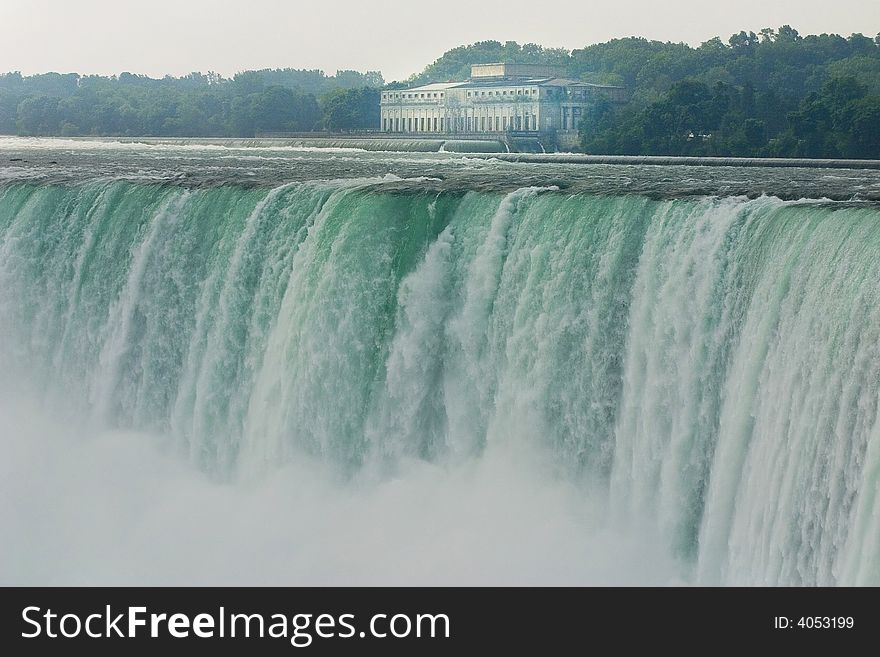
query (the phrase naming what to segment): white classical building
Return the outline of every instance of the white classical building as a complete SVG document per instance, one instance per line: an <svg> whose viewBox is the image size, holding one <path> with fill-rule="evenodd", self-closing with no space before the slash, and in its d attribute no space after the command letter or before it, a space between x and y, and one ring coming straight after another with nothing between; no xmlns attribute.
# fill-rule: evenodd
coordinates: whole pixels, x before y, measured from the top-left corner
<svg viewBox="0 0 880 657"><path fill-rule="evenodd" d="M590 84L564 78L559 68L541 65L496 63L471 66L471 78L464 82L440 82L409 89L383 91L381 98L381 131L388 133L403 133L477 135L485 137L487 133L518 133L523 135L557 134L561 138L576 136L579 121L586 107L599 93L617 103L626 99L623 87Z"/></svg>

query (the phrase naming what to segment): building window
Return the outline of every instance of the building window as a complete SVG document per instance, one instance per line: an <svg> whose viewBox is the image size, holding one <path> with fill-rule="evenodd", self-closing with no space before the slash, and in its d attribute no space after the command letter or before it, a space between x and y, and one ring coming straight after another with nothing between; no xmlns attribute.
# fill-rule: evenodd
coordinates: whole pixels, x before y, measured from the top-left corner
<svg viewBox="0 0 880 657"><path fill-rule="evenodd" d="M495 131L499 131L500 129L500 117L495 116Z"/></svg>
<svg viewBox="0 0 880 657"><path fill-rule="evenodd" d="M467 97L471 97L471 92L467 92Z"/></svg>
<svg viewBox="0 0 880 657"><path fill-rule="evenodd" d="M504 116L506 117L503 117L503 129L506 131L508 128L508 117Z"/></svg>
<svg viewBox="0 0 880 657"><path fill-rule="evenodd" d="M486 129L486 119L485 117L481 117L480 124L481 122L481 131L485 131Z"/></svg>
<svg viewBox="0 0 880 657"><path fill-rule="evenodd" d="M424 132L425 130L425 120L426 119L422 118L420 120L420 131Z"/></svg>
<svg viewBox="0 0 880 657"><path fill-rule="evenodd" d="M433 131L436 132L438 128L438 120L435 116L433 119Z"/></svg>
<svg viewBox="0 0 880 657"><path fill-rule="evenodd" d="M442 116L440 119L440 131L443 132L444 130L444 119Z"/></svg>

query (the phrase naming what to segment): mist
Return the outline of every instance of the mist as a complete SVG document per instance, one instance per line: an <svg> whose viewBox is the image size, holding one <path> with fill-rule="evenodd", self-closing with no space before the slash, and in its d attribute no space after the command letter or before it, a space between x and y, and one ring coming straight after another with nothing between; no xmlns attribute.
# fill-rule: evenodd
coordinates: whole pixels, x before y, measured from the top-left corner
<svg viewBox="0 0 880 657"><path fill-rule="evenodd" d="M162 436L128 432L76 432L50 419L36 404L20 401L0 407L0 443L5 456L0 465L0 524L7 539L0 542L0 585L606 585L660 585L684 583L680 569L672 559L655 551L656 540L608 524L600 494L552 476L550 468L534 468L542 454L491 448L483 457L450 467L419 462L404 463L396 476L383 480L366 474L350 481L306 457L257 481L218 484L173 453Z"/></svg>

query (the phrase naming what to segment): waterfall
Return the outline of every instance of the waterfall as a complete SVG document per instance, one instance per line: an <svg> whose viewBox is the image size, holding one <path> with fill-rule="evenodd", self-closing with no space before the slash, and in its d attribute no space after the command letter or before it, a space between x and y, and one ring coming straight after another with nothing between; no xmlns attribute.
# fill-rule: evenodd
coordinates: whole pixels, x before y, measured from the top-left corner
<svg viewBox="0 0 880 657"><path fill-rule="evenodd" d="M636 195L571 194L553 187L524 187L508 193L459 189L426 191L377 179L291 183L270 189L221 185L192 188L109 180L64 184L11 182L0 187L0 390L25 391L53 415L73 425L158 435L217 482L254 481L301 459L315 460L349 481L370 469L390 478L403 461L451 466L479 462L489 450L535 449L549 457L540 467L601 497L615 526L636 527L655 537L692 582L706 584L880 584L880 258L880 214L876 206L758 197L660 199Z"/></svg>

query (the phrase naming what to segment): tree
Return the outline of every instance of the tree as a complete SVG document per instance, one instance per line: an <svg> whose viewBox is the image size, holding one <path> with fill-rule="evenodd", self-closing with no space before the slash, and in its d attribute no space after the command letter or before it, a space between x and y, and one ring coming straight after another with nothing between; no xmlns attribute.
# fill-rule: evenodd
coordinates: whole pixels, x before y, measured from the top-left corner
<svg viewBox="0 0 880 657"><path fill-rule="evenodd" d="M60 133L60 115L58 110L59 100L49 96L39 95L26 98L20 102L17 108L17 129L20 134L31 136L55 135Z"/></svg>
<svg viewBox="0 0 880 657"><path fill-rule="evenodd" d="M254 128L258 131L267 132L295 132L312 130L320 119L320 112L314 96L301 93L281 86L273 86L268 88L254 98L252 106Z"/></svg>
<svg viewBox="0 0 880 657"><path fill-rule="evenodd" d="M331 131L344 131L374 129L378 129L380 118L379 108L380 94L378 90L368 87L364 87L360 89L338 90L321 98L323 113L323 127Z"/></svg>
<svg viewBox="0 0 880 657"><path fill-rule="evenodd" d="M880 154L880 96L871 96L864 98L857 102L853 112L851 128L852 142L852 149L849 155L866 158L877 158Z"/></svg>
<svg viewBox="0 0 880 657"><path fill-rule="evenodd" d="M880 94L880 43L856 34L846 38L831 34L803 36L786 24L777 30L766 28L759 34L743 31L730 37L726 44L714 37L695 49L683 44L667 44L632 38L600 44L572 53L572 72L599 82L612 71L632 90L629 106L612 111L600 121L585 121L581 146L590 152L629 153L809 156L822 157L880 157L872 139L873 99ZM860 132L856 135L856 116Z"/></svg>
<svg viewBox="0 0 880 657"><path fill-rule="evenodd" d="M18 106L20 98L0 87L0 134L15 134L17 129L16 123Z"/></svg>

